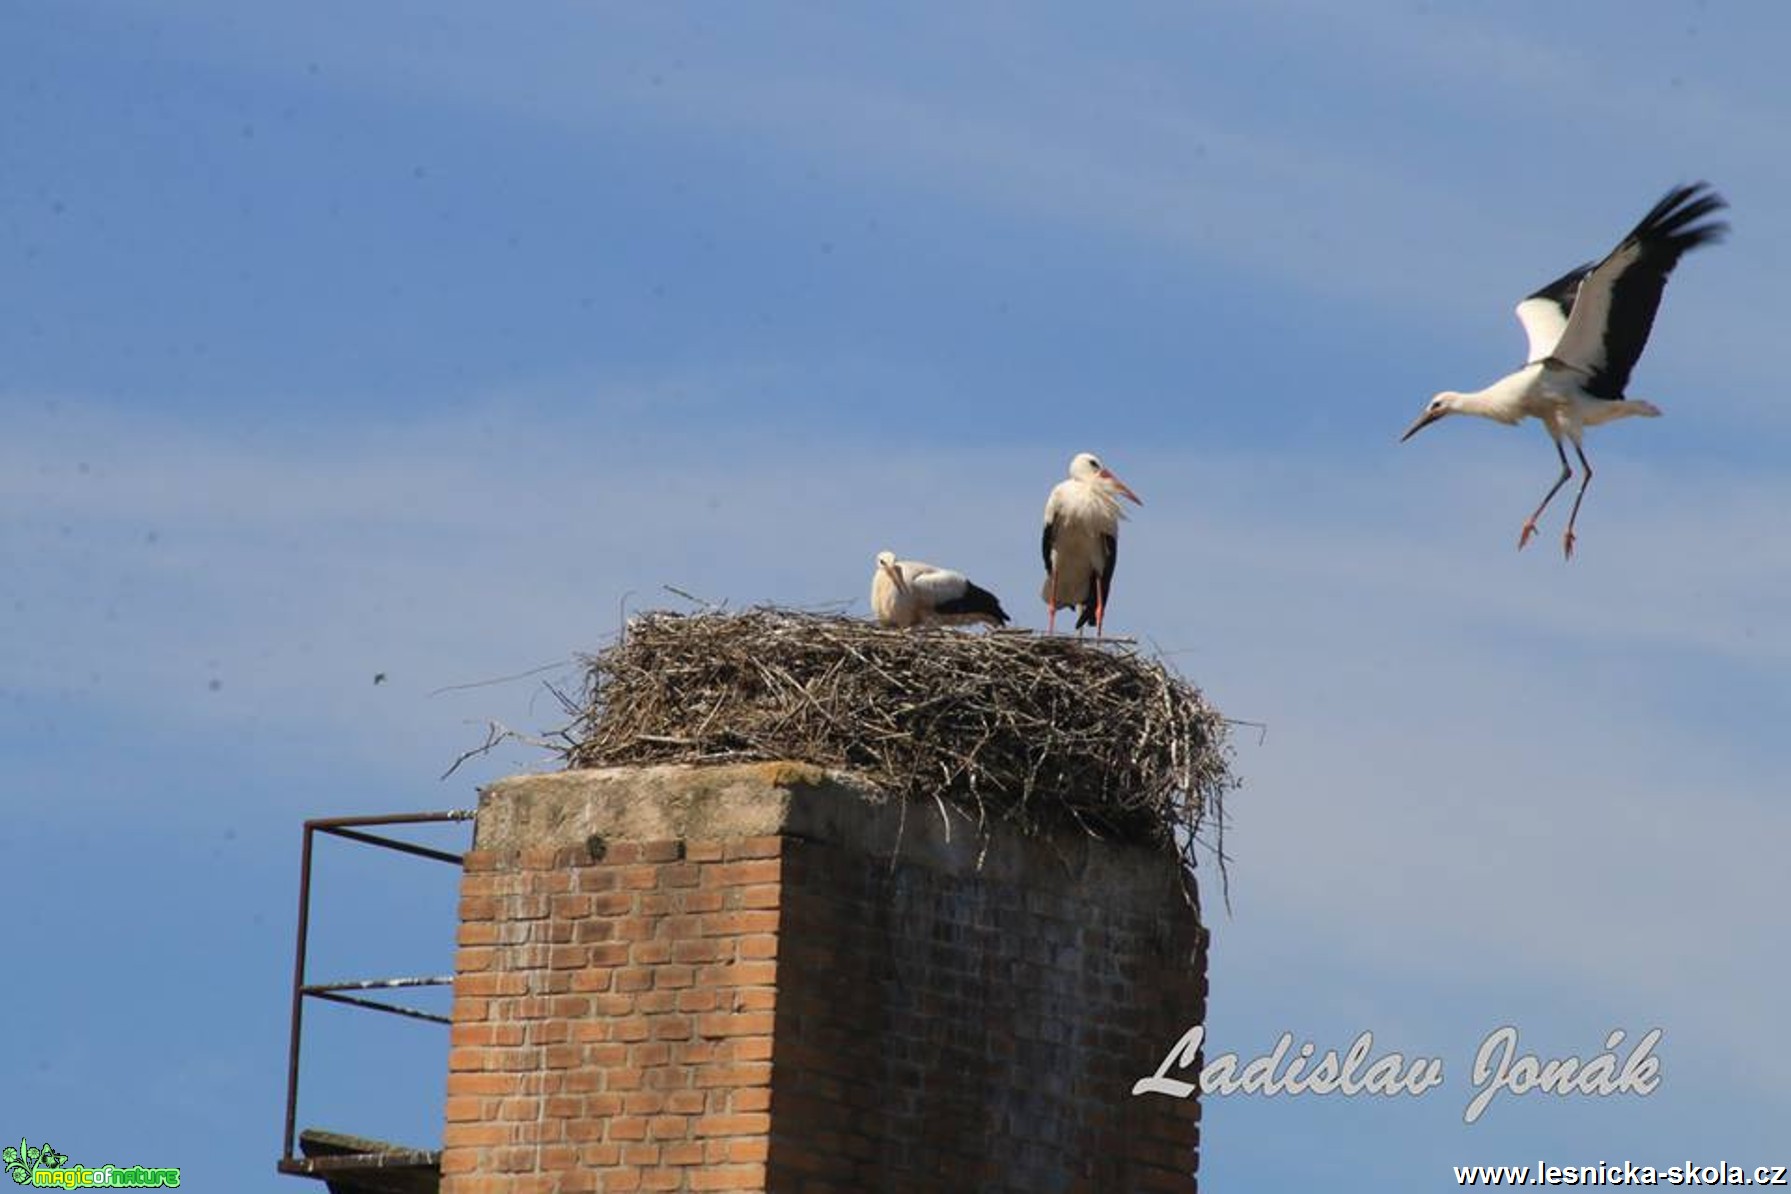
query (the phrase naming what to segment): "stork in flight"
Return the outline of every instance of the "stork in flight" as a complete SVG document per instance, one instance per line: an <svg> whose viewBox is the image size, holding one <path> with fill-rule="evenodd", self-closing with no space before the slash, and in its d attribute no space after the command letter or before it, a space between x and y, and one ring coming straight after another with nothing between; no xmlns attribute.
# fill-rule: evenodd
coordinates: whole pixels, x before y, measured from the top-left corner
<svg viewBox="0 0 1791 1194"><path fill-rule="evenodd" d="M879 624L902 628L928 624L960 625L981 622L997 628L1010 621L995 595L971 582L961 573L915 560L898 560L892 551L878 553L871 591L871 607Z"/></svg>
<svg viewBox="0 0 1791 1194"><path fill-rule="evenodd" d="M1444 416L1465 412L1513 425L1528 416L1539 420L1552 438L1561 462L1561 474L1520 530L1520 550L1535 532L1537 519L1572 474L1562 441L1571 441L1583 473L1563 539L1564 555L1571 560L1575 541L1574 524L1593 472L1582 448L1583 429L1633 415L1655 417L1662 412L1651 403L1624 396L1629 377L1647 342L1667 279L1684 252L1719 239L1729 230L1726 222L1698 222L1728 205L1705 182L1670 190L1602 261L1577 267L1524 299L1514 310L1529 339L1528 363L1479 392L1439 392L1401 438L1402 442Z"/></svg>
<svg viewBox="0 0 1791 1194"><path fill-rule="evenodd" d="M1055 612L1060 608L1080 607L1076 629L1092 624L1100 636L1116 564L1118 524L1125 516L1118 499L1123 496L1141 507L1143 501L1092 454L1084 452L1071 459L1068 478L1054 487L1045 506L1042 546L1046 577L1042 596L1048 607L1048 633L1054 632Z"/></svg>

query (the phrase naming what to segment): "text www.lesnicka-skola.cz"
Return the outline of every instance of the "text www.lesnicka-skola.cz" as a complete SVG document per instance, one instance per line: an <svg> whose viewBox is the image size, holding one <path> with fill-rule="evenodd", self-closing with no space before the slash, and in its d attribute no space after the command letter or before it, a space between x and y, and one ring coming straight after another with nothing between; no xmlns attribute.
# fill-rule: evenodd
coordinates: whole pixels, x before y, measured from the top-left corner
<svg viewBox="0 0 1791 1194"><path fill-rule="evenodd" d="M1731 1164L1698 1164L1689 1162L1664 1168L1643 1165L1609 1163L1587 1166L1457 1166L1452 1169L1458 1186L1546 1186L1569 1185L1602 1186L1791 1186L1791 1167L1780 1165L1749 1168Z"/></svg>

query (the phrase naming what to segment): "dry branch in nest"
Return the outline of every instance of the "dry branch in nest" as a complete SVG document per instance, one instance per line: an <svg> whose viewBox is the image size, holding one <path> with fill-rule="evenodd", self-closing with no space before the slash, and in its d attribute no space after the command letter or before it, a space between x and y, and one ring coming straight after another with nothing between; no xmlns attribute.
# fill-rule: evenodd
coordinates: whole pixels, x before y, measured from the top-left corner
<svg viewBox="0 0 1791 1194"><path fill-rule="evenodd" d="M856 772L891 795L949 800L984 824L1007 819L1030 831L1067 821L1103 838L1162 844L1188 854L1202 830L1221 828L1223 795L1236 785L1229 771L1225 721L1194 687L1127 644L1009 633L972 634L948 630L892 630L847 617L762 608L744 612L648 613L632 618L619 642L583 661L589 672L582 697L564 698L573 717L562 752L568 767L790 759Z"/></svg>

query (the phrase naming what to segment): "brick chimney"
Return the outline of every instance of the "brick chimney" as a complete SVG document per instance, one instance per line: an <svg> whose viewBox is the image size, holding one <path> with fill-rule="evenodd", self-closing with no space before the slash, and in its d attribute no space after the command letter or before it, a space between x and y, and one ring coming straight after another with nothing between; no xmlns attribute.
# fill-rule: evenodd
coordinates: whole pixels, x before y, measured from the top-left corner
<svg viewBox="0 0 1791 1194"><path fill-rule="evenodd" d="M1156 849L1100 842L1073 828L1031 838L998 824L985 836L956 812L948 829L936 804L887 799L806 764L786 763L573 771L504 780L484 792L464 878L442 1164L443 1194L569 1194L576 1191L1194 1191L1199 1104L1129 1094L1205 1011L1206 938L1175 859Z"/></svg>

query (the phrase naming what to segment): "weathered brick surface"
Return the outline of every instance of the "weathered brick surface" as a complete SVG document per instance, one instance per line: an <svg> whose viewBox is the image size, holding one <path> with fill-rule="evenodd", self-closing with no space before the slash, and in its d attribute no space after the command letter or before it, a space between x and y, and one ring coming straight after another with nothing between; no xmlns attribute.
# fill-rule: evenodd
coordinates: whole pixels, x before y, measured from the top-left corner
<svg viewBox="0 0 1791 1194"><path fill-rule="evenodd" d="M1205 1009L1205 951L1197 915L1173 895L1173 862L1144 851L1107 858L1105 874L1142 872L1148 883L1087 882L1064 863L1066 851L1032 848L986 869L949 852L897 855L846 828L826 840L796 833L633 841L581 838L578 845L506 843L469 854L463 886L442 1169L444 1194L568 1194L589 1191L1194 1191L1198 1104L1129 1092Z"/></svg>
<svg viewBox="0 0 1791 1194"><path fill-rule="evenodd" d="M1039 872L1030 883L906 866L875 865L848 847L788 840L785 854L769 1174L772 1189L1075 1191L1192 1190L1198 1133L1195 1103L1130 1095L1130 1088L1204 1012L1204 956L1196 917L1186 907L1112 907L1062 873Z"/></svg>

